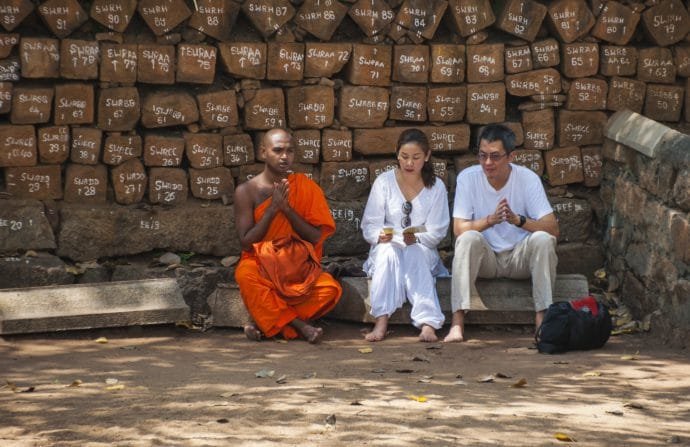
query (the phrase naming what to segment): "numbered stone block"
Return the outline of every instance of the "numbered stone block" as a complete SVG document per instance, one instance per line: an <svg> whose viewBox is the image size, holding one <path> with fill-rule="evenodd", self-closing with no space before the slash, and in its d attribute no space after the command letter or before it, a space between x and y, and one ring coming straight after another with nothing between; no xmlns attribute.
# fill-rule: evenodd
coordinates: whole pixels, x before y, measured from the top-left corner
<svg viewBox="0 0 690 447"><path fill-rule="evenodd" d="M37 143L34 125L0 125L0 167L16 167L35 166L37 161Z"/></svg>
<svg viewBox="0 0 690 447"><path fill-rule="evenodd" d="M362 30L367 36L371 37L380 33L393 21L395 14L388 4L385 0L357 0L349 9L348 14L351 18Z"/></svg>
<svg viewBox="0 0 690 447"><path fill-rule="evenodd" d="M561 90L561 78L560 74L556 69L548 68L512 75L508 75L505 82L508 93L514 96L523 97L537 95L547 95L559 93Z"/></svg>
<svg viewBox="0 0 690 447"><path fill-rule="evenodd" d="M601 172L603 164L602 150L601 146L590 146L588 147L582 147L581 152L583 167L584 185L588 187L598 187L601 182L602 173Z"/></svg>
<svg viewBox="0 0 690 447"><path fill-rule="evenodd" d="M530 42L534 40L547 12L547 7L532 0L508 0L504 6L495 25L500 29L519 38L524 39Z"/></svg>
<svg viewBox="0 0 690 447"><path fill-rule="evenodd" d="M344 86L340 92L340 99L338 102L338 118L341 124L349 127L360 128L369 128L382 127L384 123L388 118L390 105L389 100L389 90L381 87Z"/></svg>
<svg viewBox="0 0 690 447"><path fill-rule="evenodd" d="M555 32L561 41L568 43L572 42L587 35L595 23L595 19L594 15L585 2L578 0L559 0L548 5L548 23L552 31Z"/></svg>
<svg viewBox="0 0 690 447"><path fill-rule="evenodd" d="M607 110L618 111L628 109L637 113L641 113L643 107L646 94L646 90L647 84L642 81L637 81L633 79L618 77L612 77L609 81L609 85L607 99Z"/></svg>
<svg viewBox="0 0 690 447"><path fill-rule="evenodd" d="M605 79L585 78L575 80L571 83L567 98L566 107L569 110L606 110L606 101L608 90L608 85Z"/></svg>
<svg viewBox="0 0 690 447"><path fill-rule="evenodd" d="M259 174L264 170L264 163L255 163L253 164L249 164L243 165L239 167L239 174L237 178L237 183L238 185L244 182L249 180Z"/></svg>
<svg viewBox="0 0 690 447"><path fill-rule="evenodd" d="M465 75L465 45L438 44L430 45L430 59L431 63L430 74L430 81L438 83L460 83L464 81Z"/></svg>
<svg viewBox="0 0 690 447"><path fill-rule="evenodd" d="M267 88L257 90L252 98L246 102L244 109L244 126L246 129L261 130L268 130L277 127L283 127L286 125L285 110L285 102L282 88Z"/></svg>
<svg viewBox="0 0 690 447"><path fill-rule="evenodd" d="M343 19L347 14L349 8L336 0L306 0L297 13L293 21L297 25L319 39L325 41L330 40L333 34Z"/></svg>
<svg viewBox="0 0 690 447"><path fill-rule="evenodd" d="M639 53L637 72L637 79L642 81L658 83L674 83L676 76L676 68L674 64L673 57L670 49L657 47L655 48L640 48Z"/></svg>
<svg viewBox="0 0 690 447"><path fill-rule="evenodd" d="M429 56L429 47L421 45L396 45L394 48L393 69L392 78L394 81L414 83L427 83L428 79L428 72L430 64Z"/></svg>
<svg viewBox="0 0 690 447"><path fill-rule="evenodd" d="M80 124L90 124L94 122L94 84L78 83L55 85L54 118L55 125Z"/></svg>
<svg viewBox="0 0 690 447"><path fill-rule="evenodd" d="M231 31L235 24L240 8L239 4L231 0L197 0L198 7L193 13L188 22L188 26L216 39L220 41L227 41L231 39Z"/></svg>
<svg viewBox="0 0 690 447"><path fill-rule="evenodd" d="M174 137L149 134L144 136L144 164L148 167L171 167L180 166L183 158L185 147L185 139L178 137Z"/></svg>
<svg viewBox="0 0 690 447"><path fill-rule="evenodd" d="M224 164L226 166L239 166L253 163L255 158L254 154L255 152L253 143L250 134L235 134L233 135L225 135L223 138Z"/></svg>
<svg viewBox="0 0 690 447"><path fill-rule="evenodd" d="M399 167L398 159L392 158L393 159L371 160L370 163L370 182L372 186L377 177L386 172L390 170L393 170Z"/></svg>
<svg viewBox="0 0 690 447"><path fill-rule="evenodd" d="M21 63L21 76L24 78L57 78L60 74L60 60L59 41L56 39L22 37L20 42L19 51Z"/></svg>
<svg viewBox="0 0 690 447"><path fill-rule="evenodd" d="M532 60L531 50L529 45L521 45L523 46L509 47L505 49L504 59L505 58L504 64L506 73L510 74L526 72L532 70L533 65Z"/></svg>
<svg viewBox="0 0 690 447"><path fill-rule="evenodd" d="M431 156L430 161L434 174L441 179L448 188L449 182L449 173L447 167L447 163L445 159L436 158Z"/></svg>
<svg viewBox="0 0 690 447"><path fill-rule="evenodd" d="M69 126L51 126L38 129L38 145L39 162L47 164L60 164L67 160L69 156L70 140L70 131Z"/></svg>
<svg viewBox="0 0 690 447"><path fill-rule="evenodd" d="M317 166L312 164L293 163L292 168L292 173L299 173L303 174L308 178L318 184L320 179L319 176L319 170Z"/></svg>
<svg viewBox="0 0 690 447"><path fill-rule="evenodd" d="M123 205L129 205L141 202L146 191L148 177L144 166L138 158L132 158L110 169L111 181L113 187L116 203Z"/></svg>
<svg viewBox="0 0 690 447"><path fill-rule="evenodd" d="M70 203L86 203L90 204L106 202L107 186L107 168L103 165L98 165L90 166L79 164L68 164L65 171L64 201Z"/></svg>
<svg viewBox="0 0 690 447"><path fill-rule="evenodd" d="M124 32L136 12L137 0L121 0L114 2L111 0L95 0L91 3L90 14L91 18L102 25L116 32Z"/></svg>
<svg viewBox="0 0 690 447"><path fill-rule="evenodd" d="M21 69L19 60L16 58L8 58L10 59L0 60L0 82L12 81L15 82L20 80L20 73Z"/></svg>
<svg viewBox="0 0 690 447"><path fill-rule="evenodd" d="M316 164L319 163L321 148L321 131L317 130L295 130L292 135L292 139L294 147L295 154L294 163Z"/></svg>
<svg viewBox="0 0 690 447"><path fill-rule="evenodd" d="M368 162L362 161L353 161L349 162L325 162L321 164L321 170L319 183L326 197L333 200L349 200L365 197L370 187L369 176L369 167Z"/></svg>
<svg viewBox="0 0 690 447"><path fill-rule="evenodd" d="M217 47L209 45L181 44L177 46L177 67L176 78L177 82L184 82L204 84L212 84L215 76L216 59Z"/></svg>
<svg viewBox="0 0 690 447"><path fill-rule="evenodd" d="M186 4L184 0L139 0L138 9L139 14L156 36L160 36L170 31L189 17L192 13Z"/></svg>
<svg viewBox="0 0 690 447"><path fill-rule="evenodd" d="M608 115L604 112L577 112L566 110L560 110L558 114L558 142L559 146L567 146L576 145L581 146L586 145L599 144L603 143L604 135L604 130L608 120Z"/></svg>
<svg viewBox="0 0 690 447"><path fill-rule="evenodd" d="M376 155L394 155L396 151L396 146L400 133L409 127L386 127L388 128L366 129L354 129L353 151L365 156Z"/></svg>
<svg viewBox="0 0 690 447"><path fill-rule="evenodd" d="M335 98L332 86L315 85L313 86L304 86L287 89L287 98L288 120L290 128L297 129L303 128L314 129L320 129L329 126L333 123Z"/></svg>
<svg viewBox="0 0 690 447"><path fill-rule="evenodd" d="M9 167L4 169L5 173L5 183L7 192L17 199L54 200L58 200L62 198L61 166L56 165L49 166L21 167Z"/></svg>
<svg viewBox="0 0 690 447"><path fill-rule="evenodd" d="M352 52L352 44L338 43L333 44L329 43L323 43L307 42L305 49L305 59L304 77L324 77L329 78L340 71L350 59Z"/></svg>
<svg viewBox="0 0 690 447"><path fill-rule="evenodd" d="M162 84L175 84L175 45L147 44L139 44L137 47L137 81L141 83Z"/></svg>
<svg viewBox="0 0 690 447"><path fill-rule="evenodd" d="M467 81L471 83L477 83L499 81L504 79L504 44L483 44L481 45L473 45L467 46Z"/></svg>
<svg viewBox="0 0 690 447"><path fill-rule="evenodd" d="M241 78L260 79L264 79L266 75L267 47L265 43L241 43L222 43L218 44L221 64L224 71L231 75Z"/></svg>
<svg viewBox="0 0 690 447"><path fill-rule="evenodd" d="M11 109L13 92L13 84L9 82L0 82L0 114L8 113Z"/></svg>
<svg viewBox="0 0 690 447"><path fill-rule="evenodd" d="M108 165L115 166L119 165L133 158L139 158L142 154L142 140L140 136L136 135L131 135L127 136L118 134L111 134L105 137L103 152L103 162Z"/></svg>
<svg viewBox="0 0 690 447"><path fill-rule="evenodd" d="M68 39L64 39L61 43L60 50L60 73L61 77L71 79L98 79L98 66L100 58L100 48L97 41L92 41Z"/></svg>
<svg viewBox="0 0 690 447"><path fill-rule="evenodd" d="M351 131L347 130L343 130L325 129L323 132L321 142L323 160L327 162L338 161L350 161L352 157L353 139Z"/></svg>
<svg viewBox="0 0 690 447"><path fill-rule="evenodd" d="M560 50L559 43L554 39L550 38L544 40L538 41L530 44L533 61L533 68L537 69L558 66L560 63Z"/></svg>
<svg viewBox="0 0 690 447"><path fill-rule="evenodd" d="M303 78L304 64L304 56L305 46L301 43L268 43L268 58L271 62L267 67L267 79L272 80L300 80Z"/></svg>
<svg viewBox="0 0 690 447"><path fill-rule="evenodd" d="M685 93L684 87L680 86L668 85L648 84L643 112L644 115L656 121L663 121L674 122L679 121Z"/></svg>
<svg viewBox="0 0 690 447"><path fill-rule="evenodd" d="M449 7L452 14L453 22L458 30L459 34L464 37L472 35L492 25L496 20L489 0L449 0Z"/></svg>
<svg viewBox="0 0 690 447"><path fill-rule="evenodd" d="M228 199L232 199L234 191L234 181L230 169L223 167L218 167L209 169L197 169L189 168L190 184L190 189L192 196L200 199L213 200L220 199L225 196Z"/></svg>
<svg viewBox="0 0 690 447"><path fill-rule="evenodd" d="M353 147L354 151L364 155L393 155L395 152L397 141L401 132L410 127L391 127L391 128L355 130ZM464 152L468 150L470 137L470 127L466 124L459 124L439 127L433 126L417 127L428 137L432 151L438 151L448 153Z"/></svg>
<svg viewBox="0 0 690 447"><path fill-rule="evenodd" d="M390 84L392 64L392 50L391 46L383 45L375 45L353 44L353 53L351 63L350 61L347 77L349 83L357 85L386 86Z"/></svg>
<svg viewBox="0 0 690 447"><path fill-rule="evenodd" d="M551 186L555 186L583 182L584 178L582 160L580 148L576 147L567 147L546 151L544 155L546 170L548 181Z"/></svg>
<svg viewBox="0 0 690 447"><path fill-rule="evenodd" d="M74 163L89 165L95 165L99 163L102 141L102 131L99 129L84 127L72 127L72 138L71 145L70 160Z"/></svg>
<svg viewBox="0 0 690 447"><path fill-rule="evenodd" d="M452 87L433 87L428 90L427 108L429 121L434 122L453 122L462 121L465 115L467 96L467 88L464 86L456 86Z"/></svg>
<svg viewBox="0 0 690 447"><path fill-rule="evenodd" d="M561 70L564 75L570 78L577 78L591 76L597 74L599 67L599 45L596 43L590 43L578 42L570 44L563 44L562 49Z"/></svg>
<svg viewBox="0 0 690 447"><path fill-rule="evenodd" d="M0 8L0 23L7 31L11 31L19 25L33 10L34 6L30 0L6 0Z"/></svg>
<svg viewBox="0 0 690 447"><path fill-rule="evenodd" d="M223 166L224 161L223 142L223 136L219 134L195 133L184 133L185 145L185 152L191 167L198 169L204 169L215 168Z"/></svg>
<svg viewBox="0 0 690 447"><path fill-rule="evenodd" d="M117 87L101 89L99 93L98 112L98 128L109 131L125 131L134 129L138 122L140 117L140 103L138 91L136 87Z"/></svg>
<svg viewBox="0 0 690 447"><path fill-rule="evenodd" d="M154 167L149 169L148 197L150 203L155 204L176 205L186 202L188 194L188 185L187 174L184 169L159 167Z"/></svg>
<svg viewBox="0 0 690 447"><path fill-rule="evenodd" d="M528 168L541 177L544 171L544 161L542 155L542 151L538 150L517 149L511 152L512 159L511 162Z"/></svg>
<svg viewBox="0 0 690 447"><path fill-rule="evenodd" d="M395 120L423 122L427 120L427 91L426 87L417 87L395 86L391 88L390 105L390 109L389 118Z"/></svg>
<svg viewBox="0 0 690 447"><path fill-rule="evenodd" d="M195 122L199 119L199 111L195 99L191 94L184 92L154 92L145 97L141 110L141 122L145 128L154 128L183 125L189 124Z"/></svg>
<svg viewBox="0 0 690 447"><path fill-rule="evenodd" d="M45 88L15 87L13 93L10 120L13 124L24 124L45 123L49 121L51 117L51 111L53 102L54 88Z"/></svg>
<svg viewBox="0 0 690 447"><path fill-rule="evenodd" d="M420 128L428 138L431 150L435 153L453 154L454 153L467 151L469 147L470 137L470 126L466 124L456 124L439 127L431 126ZM393 149L396 149L394 144Z"/></svg>
<svg viewBox="0 0 690 447"><path fill-rule="evenodd" d="M238 115L236 94L234 90L222 90L224 91L212 92L198 95L197 100L201 124L205 129L220 128L232 126L237 126L239 123L239 115Z"/></svg>
<svg viewBox="0 0 690 447"><path fill-rule="evenodd" d="M636 74L638 61L638 52L637 48L630 46L620 46L602 45L600 49L600 74L607 76L632 76Z"/></svg>
<svg viewBox="0 0 690 447"><path fill-rule="evenodd" d="M690 77L690 45L677 45L673 47L674 64L677 70L677 75L681 77Z"/></svg>
<svg viewBox="0 0 690 447"><path fill-rule="evenodd" d="M394 23L406 30L408 37L413 38L416 36L426 39L432 39L448 6L447 0L405 0L400 8L396 17Z"/></svg>
<svg viewBox="0 0 690 447"><path fill-rule="evenodd" d="M555 137L555 119L553 109L548 108L543 110L522 112L522 126L524 134L524 138L523 145L524 149L532 149L544 151L554 147Z"/></svg>
<svg viewBox="0 0 690 447"><path fill-rule="evenodd" d="M666 0L649 8L642 13L642 25L647 35L657 46L668 46L679 42L685 38L690 31L690 15L683 3L679 0Z"/></svg>
<svg viewBox="0 0 690 447"><path fill-rule="evenodd" d="M64 38L82 25L88 20L88 16L82 8L77 0L49 0L38 6L38 14L46 24L53 34L60 38Z"/></svg>
<svg viewBox="0 0 690 447"><path fill-rule="evenodd" d="M242 4L242 10L249 19L253 25L262 35L266 39L269 37L294 17L295 13L295 9L288 0L248 0Z"/></svg>
<svg viewBox="0 0 690 447"><path fill-rule="evenodd" d="M106 82L129 83L135 83L137 79L138 61L136 44L127 44L101 43L101 50L100 80Z"/></svg>
<svg viewBox="0 0 690 447"><path fill-rule="evenodd" d="M598 15L597 21L590 34L599 39L618 45L626 45L631 39L640 20L640 14L632 9L616 1L607 1Z"/></svg>
<svg viewBox="0 0 690 447"><path fill-rule="evenodd" d="M20 40L20 36L18 33L8 34L0 33L0 59L7 58L10 54L13 48L18 44Z"/></svg>
<svg viewBox="0 0 690 447"><path fill-rule="evenodd" d="M486 124L505 121L505 99L506 91L505 84L501 83L488 83L486 84L469 84L467 87L467 103L466 122L473 124Z"/></svg>

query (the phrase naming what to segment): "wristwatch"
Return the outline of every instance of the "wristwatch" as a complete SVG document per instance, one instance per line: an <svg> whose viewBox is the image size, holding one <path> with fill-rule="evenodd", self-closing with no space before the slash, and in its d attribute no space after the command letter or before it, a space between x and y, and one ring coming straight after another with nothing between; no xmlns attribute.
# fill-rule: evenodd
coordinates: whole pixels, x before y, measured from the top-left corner
<svg viewBox="0 0 690 447"><path fill-rule="evenodd" d="M527 219L524 215L519 215L519 223L516 224L517 227L524 227L522 226L526 223Z"/></svg>

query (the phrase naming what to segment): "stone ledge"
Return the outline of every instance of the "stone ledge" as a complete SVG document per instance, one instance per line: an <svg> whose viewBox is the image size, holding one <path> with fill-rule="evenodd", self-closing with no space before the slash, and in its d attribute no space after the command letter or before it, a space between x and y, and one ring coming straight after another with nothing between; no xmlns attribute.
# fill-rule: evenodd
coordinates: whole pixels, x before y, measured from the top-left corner
<svg viewBox="0 0 690 447"><path fill-rule="evenodd" d="M605 136L610 139L629 147L651 158L655 158L664 152L677 155L681 152L685 152L690 143L690 137L644 116L629 110L621 110L610 117L605 130Z"/></svg>

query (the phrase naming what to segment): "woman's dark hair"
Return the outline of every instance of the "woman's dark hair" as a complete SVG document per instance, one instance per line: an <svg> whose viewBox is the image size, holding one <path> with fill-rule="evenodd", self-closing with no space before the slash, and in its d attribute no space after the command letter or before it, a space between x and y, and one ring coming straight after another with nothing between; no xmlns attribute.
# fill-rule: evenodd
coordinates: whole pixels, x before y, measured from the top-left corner
<svg viewBox="0 0 690 447"><path fill-rule="evenodd" d="M403 131L400 135L397 144L396 151L396 155L398 155L401 147L406 144L413 143L419 145L426 155L430 153L430 149L428 140L425 134L417 128L411 128ZM432 187L435 183L436 179L436 174L435 176L433 168L430 159L425 161L421 171L421 174L424 185L428 188Z"/></svg>
<svg viewBox="0 0 690 447"><path fill-rule="evenodd" d="M496 141L501 141L505 150L506 154L510 154L514 150L515 146L516 137L513 131L505 125L499 124L489 124L482 129L477 142L478 147L481 140L485 140L490 143Z"/></svg>

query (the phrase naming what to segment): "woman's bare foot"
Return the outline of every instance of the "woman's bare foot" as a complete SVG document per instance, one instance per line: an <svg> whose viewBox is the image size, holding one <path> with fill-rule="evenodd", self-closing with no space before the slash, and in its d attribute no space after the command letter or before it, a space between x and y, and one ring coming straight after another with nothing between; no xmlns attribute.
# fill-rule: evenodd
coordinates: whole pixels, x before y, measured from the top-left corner
<svg viewBox="0 0 690 447"><path fill-rule="evenodd" d="M387 330L388 316L376 317L376 321L374 327L371 332L367 333L365 336L365 340L372 342L376 342L381 341L385 338Z"/></svg>
<svg viewBox="0 0 690 447"><path fill-rule="evenodd" d="M439 340L435 332L434 328L428 325L423 324L421 330L419 337L419 341L424 342L435 342Z"/></svg>
<svg viewBox="0 0 690 447"><path fill-rule="evenodd" d="M444 342L464 342L464 318L465 310L458 310L453 313L451 325L448 335L444 338Z"/></svg>
<svg viewBox="0 0 690 447"><path fill-rule="evenodd" d="M260 341L262 337L262 334L255 324L251 323L249 323L244 326L244 333L246 337L250 340L255 341Z"/></svg>

